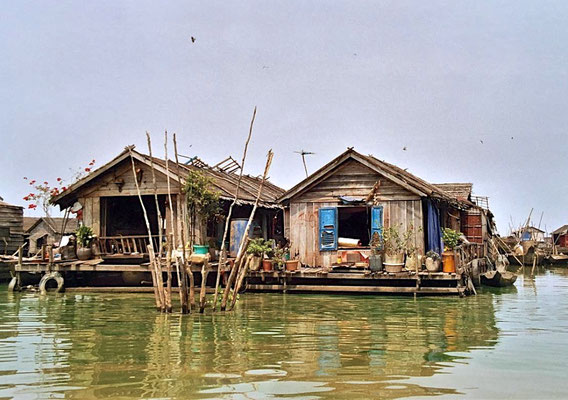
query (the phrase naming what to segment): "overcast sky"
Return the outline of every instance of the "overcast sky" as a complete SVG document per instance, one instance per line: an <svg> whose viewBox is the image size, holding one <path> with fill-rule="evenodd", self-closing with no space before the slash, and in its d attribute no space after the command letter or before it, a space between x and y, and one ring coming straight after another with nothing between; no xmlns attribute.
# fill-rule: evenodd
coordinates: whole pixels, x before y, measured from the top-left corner
<svg viewBox="0 0 568 400"><path fill-rule="evenodd" d="M179 133L180 153L196 155L213 164L230 154L240 160L253 108L259 106L246 172L260 175L268 148L276 151L271 174L273 182L287 189L305 177L300 156L293 151L304 149L317 153L306 160L312 172L349 147L398 165L431 182L474 182L474 194L488 196L502 234L508 232L511 219L518 226L533 206L535 225L544 211L542 226L552 230L568 222L568 108L568 1L280 1L199 1L57 1L3 1L0 16L0 196L10 203L21 204L30 188L21 177L52 181L57 177L70 178L73 171L96 159L98 167L131 144L146 152L144 131L150 131L161 152L164 129Z"/></svg>

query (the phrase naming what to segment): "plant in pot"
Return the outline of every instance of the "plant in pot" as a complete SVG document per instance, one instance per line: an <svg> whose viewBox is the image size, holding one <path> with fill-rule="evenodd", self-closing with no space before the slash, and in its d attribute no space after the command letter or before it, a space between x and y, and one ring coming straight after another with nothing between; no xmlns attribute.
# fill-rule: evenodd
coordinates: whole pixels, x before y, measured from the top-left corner
<svg viewBox="0 0 568 400"><path fill-rule="evenodd" d="M76 230L77 245L78 243L77 254L77 258L80 260L89 260L92 256L92 250L91 245L95 237L95 236L91 228L83 225Z"/></svg>
<svg viewBox="0 0 568 400"><path fill-rule="evenodd" d="M421 262L422 256L418 252L418 247L416 246L414 225L411 225L408 230L404 233L403 238L405 249L406 257L406 261L405 265L407 270L419 272L421 266ZM418 232L421 232L422 228L418 228Z"/></svg>
<svg viewBox="0 0 568 400"><path fill-rule="evenodd" d="M444 228L442 238L444 245L445 250L442 254L443 268L443 272L451 273L455 273L456 270L455 265L455 254L454 249L458 246L460 239L461 233L452 229L448 228Z"/></svg>
<svg viewBox="0 0 568 400"><path fill-rule="evenodd" d="M270 241L266 241L262 238L258 238L256 239L251 239L248 246L247 250L247 254L251 257L249 267L251 271L256 271L260 269L263 259L264 254L272 251L272 245Z"/></svg>
<svg viewBox="0 0 568 400"><path fill-rule="evenodd" d="M385 260L383 264L387 272L401 272L403 268L404 264L405 244L399 233L399 230L395 227L392 226L385 229L383 235L383 243Z"/></svg>
<svg viewBox="0 0 568 400"><path fill-rule="evenodd" d="M277 270L283 270L283 267L286 262L285 257L284 257L287 251L287 248L278 246L274 248L272 259L274 266Z"/></svg>
<svg viewBox="0 0 568 400"><path fill-rule="evenodd" d="M189 221L189 236L190 246L196 254L207 254L209 250L209 246L205 244L195 244L196 231L200 231L201 226L209 219L219 215L220 211L219 202L219 193L211 188L214 187L212 179L201 172L197 170L190 169L186 180L183 189L186 199Z"/></svg>
<svg viewBox="0 0 568 400"><path fill-rule="evenodd" d="M374 232L373 236L370 243L371 251L369 258L369 266L372 272L377 272L382 271L383 267L382 258L382 238L378 232Z"/></svg>
<svg viewBox="0 0 568 400"><path fill-rule="evenodd" d="M266 246L264 253L264 257L262 261L262 267L263 271L267 272L271 272L273 269L273 262L272 258L274 250L273 251L274 242L273 240L269 240L264 242Z"/></svg>
<svg viewBox="0 0 568 400"><path fill-rule="evenodd" d="M425 258L425 263L426 269L430 272L438 272L440 268L440 263L441 259L439 254L436 252L432 250L431 250L426 253Z"/></svg>

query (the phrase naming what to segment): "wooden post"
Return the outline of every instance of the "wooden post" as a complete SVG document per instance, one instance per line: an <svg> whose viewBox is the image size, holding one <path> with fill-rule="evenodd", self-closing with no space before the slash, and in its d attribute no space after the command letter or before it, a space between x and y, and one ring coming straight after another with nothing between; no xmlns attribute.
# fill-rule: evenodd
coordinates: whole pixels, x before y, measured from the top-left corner
<svg viewBox="0 0 568 400"><path fill-rule="evenodd" d="M174 132L173 139L175 156L179 190L179 200L181 212L182 224L180 232L180 237L182 249L182 268L188 276L189 280L189 312L195 305L194 278L189 264L188 263L186 255L185 237L186 217L186 212L185 208L182 204L183 191L183 187L178 155L176 135Z"/></svg>
<svg viewBox="0 0 568 400"><path fill-rule="evenodd" d="M238 270L239 270L242 257L240 249L237 257L231 269L230 274L227 281L223 295L220 310L225 311L228 298L232 285L236 278ZM247 234L241 243L241 246L244 242L244 248L247 249L250 239Z"/></svg>
<svg viewBox="0 0 568 400"><path fill-rule="evenodd" d="M146 132L149 154L149 158L152 176L153 187L155 202L157 216L158 236L158 251L157 258L154 253L154 258L157 265L157 281L162 299L162 311L166 311L166 295L164 291L164 286L162 268L162 253L163 249L162 224L162 220L157 191L157 185L154 166L153 159L150 134Z"/></svg>
<svg viewBox="0 0 568 400"><path fill-rule="evenodd" d="M226 239L230 225L230 221L232 214L232 210L238 199L239 192L242 179L248 146L250 141L257 109L255 106L250 125L249 132L244 149L239 178L237 184L233 201L229 207L228 214L226 218L220 253L220 258L218 266L216 281L213 304L213 311L216 310L218 296L220 285L220 278L222 269L225 265L227 257L226 256Z"/></svg>
<svg viewBox="0 0 568 400"><path fill-rule="evenodd" d="M152 238L151 230L146 209L143 202L137 177L135 164L134 159L132 152L133 146L128 146L127 149L129 151L135 185L137 190L137 194L142 208L145 222L147 229L149 242L149 246L148 250L150 255L150 248L153 249ZM151 261L150 269L152 276L154 292L155 296L156 307L158 310L162 310L162 305L158 290L157 283L157 278L155 275L155 271Z"/></svg>
<svg viewBox="0 0 568 400"><path fill-rule="evenodd" d="M269 150L266 163L265 168L262 179L253 208L245 229L245 233L248 232L250 226L254 217L266 179L267 179L269 170L272 162L273 156L272 150ZM246 274L247 270L248 263L243 266L243 267L237 280L231 303L231 309L233 308L236 302L238 292ZM243 247L241 242L237 259L243 255Z"/></svg>
<svg viewBox="0 0 568 400"><path fill-rule="evenodd" d="M207 258L203 263L201 273L202 279L201 283L200 296L200 313L203 313L205 308L206 300L206 282L209 271L209 266Z"/></svg>

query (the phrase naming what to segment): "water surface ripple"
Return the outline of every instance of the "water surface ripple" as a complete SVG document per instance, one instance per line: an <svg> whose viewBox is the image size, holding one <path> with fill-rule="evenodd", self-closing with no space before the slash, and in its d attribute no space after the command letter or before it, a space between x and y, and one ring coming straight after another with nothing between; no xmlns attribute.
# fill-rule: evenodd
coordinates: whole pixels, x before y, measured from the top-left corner
<svg viewBox="0 0 568 400"><path fill-rule="evenodd" d="M463 299L450 297L413 298L409 297L253 294L242 294L236 312L213 315L164 315L155 313L151 294L68 294L40 296L36 293L9 294L6 286L0 287L0 398L36 399L41 398L229 398L233 399L296 398L402 398L406 397L527 398L568 398L567 368L568 350L568 271L559 268L539 272L536 277L520 276L514 288L481 291L478 296Z"/></svg>

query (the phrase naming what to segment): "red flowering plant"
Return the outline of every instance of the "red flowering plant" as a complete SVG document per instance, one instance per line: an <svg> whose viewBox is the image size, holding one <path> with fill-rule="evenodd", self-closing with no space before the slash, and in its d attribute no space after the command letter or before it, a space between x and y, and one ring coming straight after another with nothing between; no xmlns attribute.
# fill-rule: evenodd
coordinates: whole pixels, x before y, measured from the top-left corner
<svg viewBox="0 0 568 400"><path fill-rule="evenodd" d="M23 200L28 201L28 209L35 210L39 206L42 208L46 216L50 217L51 200L55 197L67 190L69 185L65 185L63 178L57 177L55 185L50 185L48 181L41 183L34 179L29 179L25 176L24 178L33 189L30 193L23 197ZM95 163L94 158L85 168L79 171L75 172L72 178L74 182L82 178L86 174L90 173Z"/></svg>

